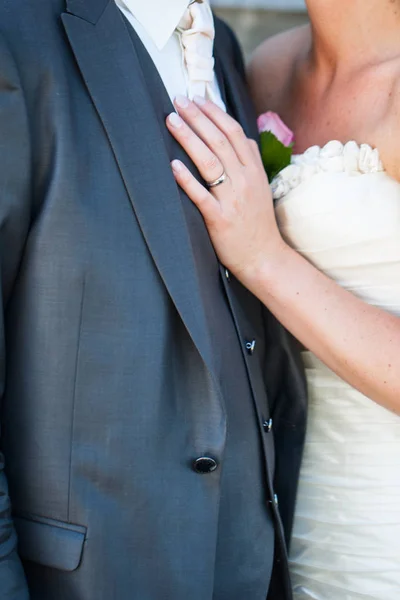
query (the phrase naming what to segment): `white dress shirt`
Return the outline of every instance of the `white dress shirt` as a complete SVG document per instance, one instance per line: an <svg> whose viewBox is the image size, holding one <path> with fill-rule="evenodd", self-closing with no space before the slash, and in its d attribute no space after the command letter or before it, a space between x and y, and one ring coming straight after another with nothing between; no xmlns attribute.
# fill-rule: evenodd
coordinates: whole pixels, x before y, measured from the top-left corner
<svg viewBox="0 0 400 600"><path fill-rule="evenodd" d="M188 73L184 61L180 35L176 29L188 6L190 0L115 0L117 5L133 27L150 55L161 77L169 95L172 101L177 95L188 96ZM211 85L214 93L220 100L221 96L216 77Z"/></svg>

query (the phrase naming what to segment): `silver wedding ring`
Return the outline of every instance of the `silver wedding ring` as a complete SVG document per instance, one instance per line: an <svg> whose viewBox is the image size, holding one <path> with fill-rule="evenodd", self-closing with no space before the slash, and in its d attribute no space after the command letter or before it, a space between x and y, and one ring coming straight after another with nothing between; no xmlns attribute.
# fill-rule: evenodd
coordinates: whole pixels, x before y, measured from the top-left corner
<svg viewBox="0 0 400 600"><path fill-rule="evenodd" d="M207 183L207 187L210 189L218 186L225 182L227 178L225 171L224 171L220 177L214 181L212 182Z"/></svg>

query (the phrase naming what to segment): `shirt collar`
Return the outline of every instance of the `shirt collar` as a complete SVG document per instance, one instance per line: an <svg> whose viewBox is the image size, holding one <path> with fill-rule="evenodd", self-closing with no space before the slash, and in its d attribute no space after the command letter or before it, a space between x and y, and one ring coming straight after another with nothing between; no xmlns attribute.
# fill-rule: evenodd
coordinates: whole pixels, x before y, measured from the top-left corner
<svg viewBox="0 0 400 600"><path fill-rule="evenodd" d="M130 12L146 31L159 50L165 46L173 34L188 6L190 0L116 0L117 5L124 8Z"/></svg>

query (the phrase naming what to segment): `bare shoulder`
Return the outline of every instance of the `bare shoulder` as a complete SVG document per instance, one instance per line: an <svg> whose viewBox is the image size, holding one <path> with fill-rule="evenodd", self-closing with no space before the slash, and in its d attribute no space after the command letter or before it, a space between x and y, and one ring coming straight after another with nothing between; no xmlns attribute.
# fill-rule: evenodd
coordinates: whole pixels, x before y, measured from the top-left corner
<svg viewBox="0 0 400 600"><path fill-rule="evenodd" d="M258 113L268 110L278 110L284 94L292 77L297 57L303 50L308 48L311 34L309 25L305 25L282 33L266 40L256 50L250 62L248 69L248 79L252 96Z"/></svg>

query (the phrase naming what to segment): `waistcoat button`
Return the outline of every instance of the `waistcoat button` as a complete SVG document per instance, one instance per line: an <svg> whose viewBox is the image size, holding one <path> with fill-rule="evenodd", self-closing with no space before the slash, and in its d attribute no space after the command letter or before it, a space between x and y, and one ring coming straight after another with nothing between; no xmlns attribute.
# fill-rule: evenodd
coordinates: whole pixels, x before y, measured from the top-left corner
<svg viewBox="0 0 400 600"><path fill-rule="evenodd" d="M269 433L271 432L273 424L273 420L271 419L267 420L266 419L263 423L263 427L266 432Z"/></svg>
<svg viewBox="0 0 400 600"><path fill-rule="evenodd" d="M256 343L255 339L250 342L247 342L246 345L246 349L249 355L253 355L255 351Z"/></svg>
<svg viewBox="0 0 400 600"><path fill-rule="evenodd" d="M207 474L212 472L216 470L218 466L217 462L213 458L209 457L199 457L193 462L193 467L196 472L200 474Z"/></svg>

